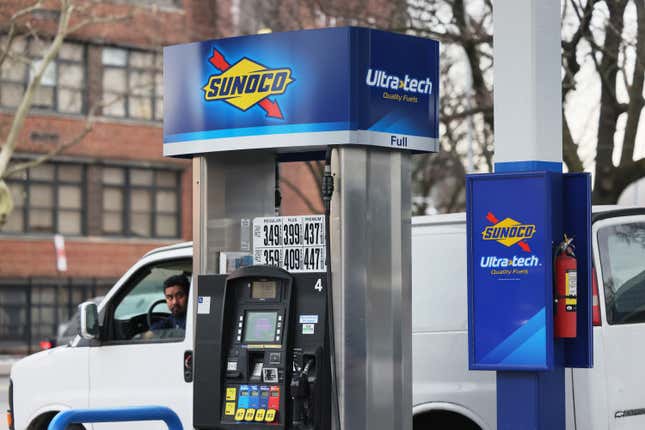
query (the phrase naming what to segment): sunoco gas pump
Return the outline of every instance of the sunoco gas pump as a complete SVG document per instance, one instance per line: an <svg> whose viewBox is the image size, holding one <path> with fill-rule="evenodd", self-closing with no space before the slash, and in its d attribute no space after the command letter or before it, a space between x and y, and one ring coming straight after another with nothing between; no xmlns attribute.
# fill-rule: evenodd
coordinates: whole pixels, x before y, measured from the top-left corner
<svg viewBox="0 0 645 430"><path fill-rule="evenodd" d="M194 363L194 427L198 429L391 430L412 428L411 340L410 189L412 152L435 152L438 147L438 43L431 40L359 28L339 28L240 37L167 47L164 51L164 155L193 158L194 186L194 273L198 274ZM278 216L275 191L277 163L308 160L325 160L327 215Z"/></svg>
<svg viewBox="0 0 645 430"><path fill-rule="evenodd" d="M197 327L209 327L198 331L195 353L198 358L197 374L201 376L195 380L195 423L197 428L210 428L209 423L218 423L217 428L226 429L239 428L240 423L246 424L249 429L260 429L271 423L273 428L312 429L330 428L330 402L329 347L326 319L327 307L325 273L291 274L277 267L255 265L242 268L228 275L205 275L200 278L200 295L210 297L211 302L223 304L208 314L198 314Z"/></svg>

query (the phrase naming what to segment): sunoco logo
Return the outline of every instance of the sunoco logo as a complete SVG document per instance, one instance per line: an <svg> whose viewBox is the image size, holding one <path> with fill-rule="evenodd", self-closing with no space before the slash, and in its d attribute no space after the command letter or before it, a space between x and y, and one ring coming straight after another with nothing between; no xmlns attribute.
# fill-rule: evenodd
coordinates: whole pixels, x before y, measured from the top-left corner
<svg viewBox="0 0 645 430"><path fill-rule="evenodd" d="M205 101L223 101L241 110L245 111L258 104L266 113L268 117L283 119L283 115L277 101L268 99L271 96L283 94L287 88L294 80L291 76L291 68L270 68L244 57L232 66L217 49L213 49L213 53L208 62L222 73L209 76L208 82L202 87Z"/></svg>
<svg viewBox="0 0 645 430"><path fill-rule="evenodd" d="M500 221L489 211L486 218L490 222L494 225L485 227L482 233L482 240L494 240L508 248L516 244L522 249L527 252L531 252L530 246L523 240L532 238L537 230L535 224L523 224L511 218L506 218Z"/></svg>

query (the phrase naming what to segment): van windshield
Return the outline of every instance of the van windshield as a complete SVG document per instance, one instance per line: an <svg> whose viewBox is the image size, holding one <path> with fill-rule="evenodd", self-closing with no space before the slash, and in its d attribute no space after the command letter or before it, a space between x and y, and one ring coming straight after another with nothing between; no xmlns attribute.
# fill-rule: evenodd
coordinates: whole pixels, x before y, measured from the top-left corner
<svg viewBox="0 0 645 430"><path fill-rule="evenodd" d="M600 257L605 295L607 319L609 324L624 324L645 322L645 222L635 222L603 227L598 232L598 237Z"/></svg>

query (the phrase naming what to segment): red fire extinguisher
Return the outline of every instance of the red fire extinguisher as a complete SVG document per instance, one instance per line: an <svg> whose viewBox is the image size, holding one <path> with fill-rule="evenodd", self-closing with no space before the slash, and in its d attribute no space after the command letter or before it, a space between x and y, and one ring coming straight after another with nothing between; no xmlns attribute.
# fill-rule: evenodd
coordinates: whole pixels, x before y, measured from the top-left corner
<svg viewBox="0 0 645 430"><path fill-rule="evenodd" d="M575 338L577 333L576 325L577 321L577 261L574 253L573 238L569 238L565 235L563 240L559 245L556 251L554 267L555 274L554 278L555 286L555 336L559 338Z"/></svg>

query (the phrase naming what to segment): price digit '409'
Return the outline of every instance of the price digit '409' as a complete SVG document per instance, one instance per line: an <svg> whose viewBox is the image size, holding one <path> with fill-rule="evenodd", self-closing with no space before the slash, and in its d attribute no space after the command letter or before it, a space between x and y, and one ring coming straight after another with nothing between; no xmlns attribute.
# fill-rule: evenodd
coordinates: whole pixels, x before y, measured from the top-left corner
<svg viewBox="0 0 645 430"><path fill-rule="evenodd" d="M300 270L301 262L301 249L297 248L289 248L284 250L283 268L288 271L296 270Z"/></svg>

